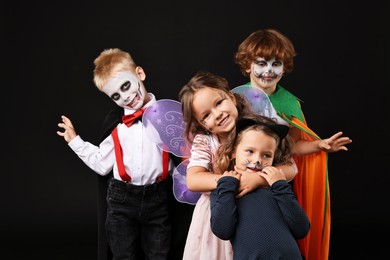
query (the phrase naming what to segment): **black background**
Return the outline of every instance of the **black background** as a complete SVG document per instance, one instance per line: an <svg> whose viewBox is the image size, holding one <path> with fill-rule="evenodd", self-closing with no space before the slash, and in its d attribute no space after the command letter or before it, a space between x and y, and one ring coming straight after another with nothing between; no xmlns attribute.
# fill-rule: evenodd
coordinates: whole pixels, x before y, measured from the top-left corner
<svg viewBox="0 0 390 260"><path fill-rule="evenodd" d="M79 159L56 133L61 114L69 115L78 132L86 140L98 144L100 127L105 114L116 105L95 87L92 80L93 61L103 49L117 47L130 52L135 60L147 72L145 87L159 98L177 99L179 89L199 70L206 70L223 76L229 80L231 88L247 82L233 61L233 55L240 42L254 30L272 27L278 29L292 40L297 52L294 71L281 80L281 84L304 101L303 108L309 125L319 136L326 138L341 130L353 140L348 152L329 154L329 176L331 193L332 225L330 259L374 259L388 252L389 210L389 158L386 104L388 100L389 76L389 7L386 1L212 1L108 1L103 4L93 1L46 1L42 3L34 1L1 3L1 59L2 119L1 136L3 141L2 160L0 231L1 235L0 254L8 259L26 259L34 256L40 259L96 259L97 230L96 203L96 175Z"/></svg>

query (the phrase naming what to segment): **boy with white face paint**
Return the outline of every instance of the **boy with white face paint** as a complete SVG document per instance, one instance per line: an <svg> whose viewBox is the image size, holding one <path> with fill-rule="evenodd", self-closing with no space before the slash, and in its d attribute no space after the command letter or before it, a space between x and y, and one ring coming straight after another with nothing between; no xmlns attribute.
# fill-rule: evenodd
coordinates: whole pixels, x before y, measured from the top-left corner
<svg viewBox="0 0 390 260"><path fill-rule="evenodd" d="M139 120L146 108L156 102L156 98L152 93L148 93L143 83L146 77L144 70L135 64L130 54L119 49L109 49L103 51L95 60L94 81L99 90L103 92L117 104L119 108L118 112L123 122L115 123L109 122L112 126L108 131L108 136L97 146L83 140L76 132L70 119L65 116L61 116L62 120L58 125L63 131L56 131L58 135L63 137L70 147L87 166L103 177L109 175L107 197L107 213L105 223L105 229L109 246L114 259L140 259L139 252L139 240L144 254L147 259L157 259L166 260L171 246L171 219L169 215L169 203L168 199L171 191L167 181L168 174L175 168L172 159L155 144L146 134L143 123ZM105 247L104 242L99 241L99 247ZM105 255L98 258L105 259ZM106 205L98 205L104 208ZM109 251L105 254L110 255Z"/></svg>
<svg viewBox="0 0 390 260"><path fill-rule="evenodd" d="M103 87L102 91L108 95L117 105L126 109L139 110L144 103L145 98L146 103L151 100L147 93L147 92L143 84L136 75L128 72L120 72ZM139 76L143 73L141 67L137 67L136 72Z"/></svg>
<svg viewBox="0 0 390 260"><path fill-rule="evenodd" d="M346 145L352 142L351 138L343 137L341 131L326 139L322 139L312 130L308 126L300 104L301 100L278 84L283 75L290 73L293 69L293 60L296 55L292 42L285 36L276 30L272 29L264 29L252 33L240 44L235 55L235 61L240 67L242 74L249 77L251 86L263 90L269 97L278 115L277 120L279 124L283 120L290 125L289 134L295 142L296 153L294 159L298 167L298 173L294 179L293 186L298 200L308 215L311 225L311 229L308 235L299 242L301 252L305 259L328 259L328 255L330 239L330 199L327 166L327 152L348 151Z"/></svg>

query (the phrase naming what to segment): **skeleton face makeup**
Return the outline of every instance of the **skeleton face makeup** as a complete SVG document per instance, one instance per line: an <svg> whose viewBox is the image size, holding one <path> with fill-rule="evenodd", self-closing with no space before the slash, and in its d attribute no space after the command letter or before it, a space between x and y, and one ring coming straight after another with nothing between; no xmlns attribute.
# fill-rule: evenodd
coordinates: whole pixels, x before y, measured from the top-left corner
<svg viewBox="0 0 390 260"><path fill-rule="evenodd" d="M142 82L135 74L123 71L124 72L119 72L116 76L109 80L103 88L103 92L109 96L118 106L129 109L138 110L144 105L144 102L147 95L147 92Z"/></svg>
<svg viewBox="0 0 390 260"><path fill-rule="evenodd" d="M263 58L257 58L255 62L253 64L253 75L257 78L261 80L264 84L268 84L275 83L276 85L277 81L279 81L283 74L284 68L283 62L274 58L268 61Z"/></svg>

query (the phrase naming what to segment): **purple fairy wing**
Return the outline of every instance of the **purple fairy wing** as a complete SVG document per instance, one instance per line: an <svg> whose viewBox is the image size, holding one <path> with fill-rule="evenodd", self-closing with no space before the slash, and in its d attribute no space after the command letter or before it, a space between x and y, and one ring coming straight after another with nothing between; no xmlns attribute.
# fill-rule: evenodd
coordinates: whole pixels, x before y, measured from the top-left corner
<svg viewBox="0 0 390 260"><path fill-rule="evenodd" d="M198 192L193 192L189 190L188 189L186 183L186 171L189 161L190 160L186 159L177 166L172 175L173 179L173 192L175 197L177 201L188 204L195 205L202 193Z"/></svg>
<svg viewBox="0 0 390 260"><path fill-rule="evenodd" d="M180 102L168 99L162 99L157 101L146 109L142 118L143 125L144 123L146 133L150 139L156 143L162 150L169 152L179 157L190 157L190 144L185 140L184 135L185 124L183 118Z"/></svg>
<svg viewBox="0 0 390 260"><path fill-rule="evenodd" d="M181 103L177 101L168 99L163 99L157 101L146 109L143 115L142 120L147 136L163 150L173 154L176 156L186 158L190 157L191 145L185 140L184 133L185 125L181 109ZM200 197L200 193L189 191L186 184L186 171L189 160L187 158L177 166L172 174L173 182L173 192L177 201L194 205Z"/></svg>
<svg viewBox="0 0 390 260"><path fill-rule="evenodd" d="M268 96L265 92L260 89L253 87L249 85L244 85L236 87L231 91L234 93L240 94L245 97L248 101L252 108L253 112L260 115L272 118L276 118L277 117L277 113L272 104Z"/></svg>

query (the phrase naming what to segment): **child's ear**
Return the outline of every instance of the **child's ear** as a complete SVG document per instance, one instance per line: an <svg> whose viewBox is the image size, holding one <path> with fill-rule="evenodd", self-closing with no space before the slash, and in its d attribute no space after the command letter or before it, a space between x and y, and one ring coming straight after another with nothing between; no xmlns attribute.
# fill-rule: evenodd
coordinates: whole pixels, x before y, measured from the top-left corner
<svg viewBox="0 0 390 260"><path fill-rule="evenodd" d="M142 81L144 81L146 79L146 75L142 67L138 66L137 66L135 70L135 72L138 78Z"/></svg>

